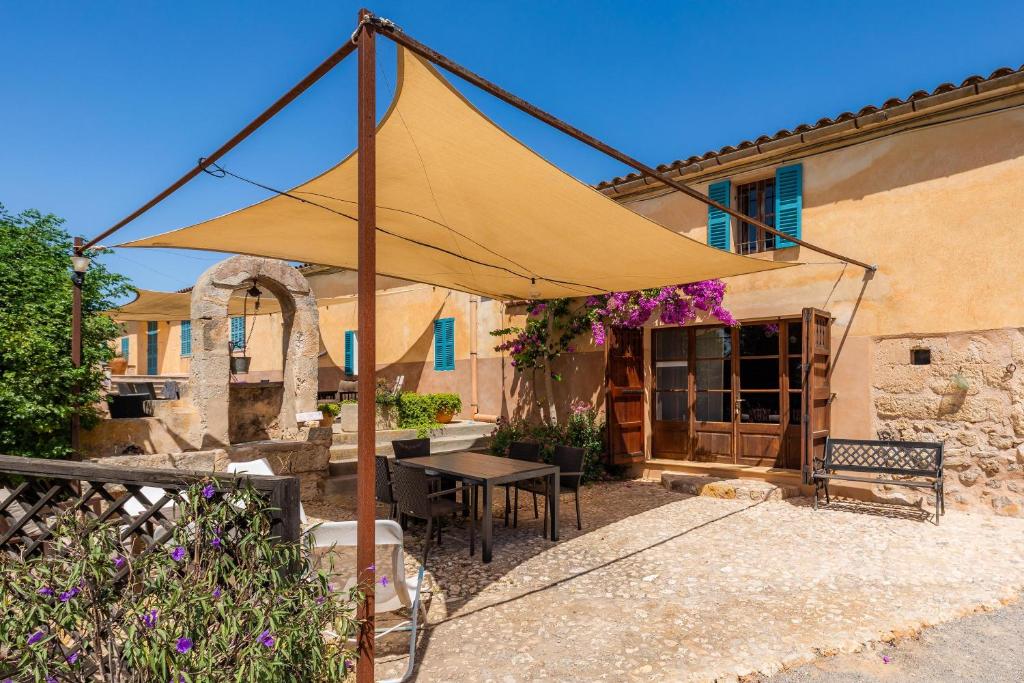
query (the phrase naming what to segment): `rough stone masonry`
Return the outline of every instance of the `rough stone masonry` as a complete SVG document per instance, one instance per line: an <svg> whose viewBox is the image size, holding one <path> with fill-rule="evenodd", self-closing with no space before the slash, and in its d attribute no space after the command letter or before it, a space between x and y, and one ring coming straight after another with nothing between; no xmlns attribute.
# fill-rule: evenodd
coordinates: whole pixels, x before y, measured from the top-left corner
<svg viewBox="0 0 1024 683"><path fill-rule="evenodd" d="M1024 516L1024 329L1009 329L931 336L911 336L878 339L874 351L873 386L874 425L879 438L943 442L945 446L946 505L954 508L993 511L1001 515ZM876 493L883 498L901 498L915 503L923 497L902 488L891 490L880 487ZM918 365L911 361L914 351L928 351L918 355Z"/></svg>

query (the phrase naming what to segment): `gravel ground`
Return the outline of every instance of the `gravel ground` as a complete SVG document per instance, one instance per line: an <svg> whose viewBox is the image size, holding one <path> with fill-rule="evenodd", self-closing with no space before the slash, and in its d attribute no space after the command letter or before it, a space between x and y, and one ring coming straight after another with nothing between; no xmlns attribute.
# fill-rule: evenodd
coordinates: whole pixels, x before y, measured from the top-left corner
<svg viewBox="0 0 1024 683"><path fill-rule="evenodd" d="M925 629L918 638L902 640L892 645L881 644L857 653L825 658L770 678L757 679L773 683L866 683L879 681L904 683L967 682L999 683L1024 681L1024 604L1019 604Z"/></svg>

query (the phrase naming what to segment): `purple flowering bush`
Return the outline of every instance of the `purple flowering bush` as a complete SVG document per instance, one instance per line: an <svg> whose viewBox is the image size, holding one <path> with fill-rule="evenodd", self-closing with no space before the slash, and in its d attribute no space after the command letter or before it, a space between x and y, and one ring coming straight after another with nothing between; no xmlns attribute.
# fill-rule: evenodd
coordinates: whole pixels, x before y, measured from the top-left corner
<svg viewBox="0 0 1024 683"><path fill-rule="evenodd" d="M508 352L517 371L546 369L549 362L564 352L573 353L573 342L588 331L595 346L603 346L608 328L618 326L633 328L643 327L657 313L660 322L671 325L684 325L695 321L702 314L710 315L730 327L738 324L730 312L722 306L726 287L719 279L694 283L625 292L617 292L588 297L581 302L568 299L529 302L527 319L524 327L509 327L492 331L491 335L505 338L494 350Z"/></svg>
<svg viewBox="0 0 1024 683"><path fill-rule="evenodd" d="M209 483L195 486L182 497L172 539L147 551L141 539L119 540L124 527L71 515L53 520L54 537L47 552L27 558L0 558L0 681L108 681L112 682L241 680L246 681L342 681L350 674L345 661L354 659L346 640L356 630L355 611L359 591L332 591L326 574L311 567L311 543L276 543L271 534L271 515L264 498L250 489L223 491Z"/></svg>

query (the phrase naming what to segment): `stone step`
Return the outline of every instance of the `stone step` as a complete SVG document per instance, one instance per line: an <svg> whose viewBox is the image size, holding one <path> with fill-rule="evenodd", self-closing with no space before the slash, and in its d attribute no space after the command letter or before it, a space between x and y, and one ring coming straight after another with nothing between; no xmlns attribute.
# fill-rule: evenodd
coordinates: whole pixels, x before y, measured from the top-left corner
<svg viewBox="0 0 1024 683"><path fill-rule="evenodd" d="M677 492L708 497L759 501L768 500L779 500L803 496L799 486L783 485L755 479L729 479L704 475L697 475L672 472L662 472L661 483L665 488Z"/></svg>
<svg viewBox="0 0 1024 683"><path fill-rule="evenodd" d="M464 435L483 436L490 435L494 429L494 424L469 420L459 420L444 426L434 432L432 438ZM416 438L417 432L413 429L398 429L396 430L384 430L375 432L375 440L377 444L386 444L393 440L411 439ZM333 427L333 435L332 444L337 446L344 445L353 445L357 443L358 432L348 432L341 430L339 424L335 423Z"/></svg>
<svg viewBox="0 0 1024 683"><path fill-rule="evenodd" d="M331 476L324 481L324 495L350 495L356 493L357 478L354 473L341 476Z"/></svg>
<svg viewBox="0 0 1024 683"><path fill-rule="evenodd" d="M484 450L490 445L490 436L489 432L485 435L461 434L431 438L431 454L472 450ZM337 473L341 474L349 461L354 462L357 456L357 444L332 445L330 449L332 474L334 474L336 463L339 469ZM376 444L375 452L379 455L395 455L390 442Z"/></svg>

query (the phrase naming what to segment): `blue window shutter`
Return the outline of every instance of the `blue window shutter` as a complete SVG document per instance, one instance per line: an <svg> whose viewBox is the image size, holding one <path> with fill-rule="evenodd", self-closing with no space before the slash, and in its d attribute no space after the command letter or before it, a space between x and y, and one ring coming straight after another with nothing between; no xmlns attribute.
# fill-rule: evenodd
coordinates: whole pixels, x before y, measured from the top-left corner
<svg viewBox="0 0 1024 683"><path fill-rule="evenodd" d="M447 371L454 370L454 318L445 318L434 321L434 369L438 371Z"/></svg>
<svg viewBox="0 0 1024 683"><path fill-rule="evenodd" d="M778 231L801 240L802 194L802 163L776 169L775 207L775 226ZM782 248L795 246L793 242L777 237L776 248Z"/></svg>
<svg viewBox="0 0 1024 683"><path fill-rule="evenodd" d="M731 224L729 214L708 205L707 234L707 242L709 246L715 247L726 251L730 250L730 231ZM723 180L710 185L708 191L708 197L713 200L728 207L730 206L731 184L729 180Z"/></svg>
<svg viewBox="0 0 1024 683"><path fill-rule="evenodd" d="M127 362L129 355L129 338L126 336L121 338L121 355Z"/></svg>
<svg viewBox="0 0 1024 683"><path fill-rule="evenodd" d="M180 324L181 340L180 344L181 348L180 355L183 357L188 357L192 355L191 346L192 341L191 334L191 320L182 320Z"/></svg>
<svg viewBox="0 0 1024 683"><path fill-rule="evenodd" d="M230 325L231 341L234 349L244 349L246 345L245 334L245 320L243 316L233 316L230 320Z"/></svg>
<svg viewBox="0 0 1024 683"><path fill-rule="evenodd" d="M344 332L344 372L349 375L354 374L355 362L355 331L349 330Z"/></svg>
<svg viewBox="0 0 1024 683"><path fill-rule="evenodd" d="M155 375L158 373L158 325L157 321L147 321L147 375Z"/></svg>

